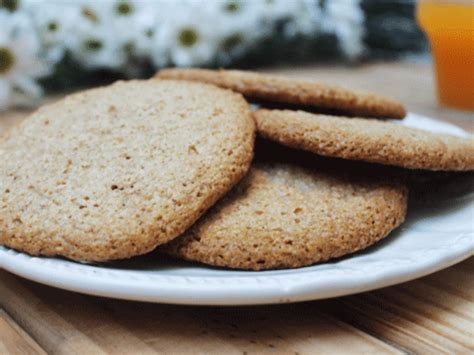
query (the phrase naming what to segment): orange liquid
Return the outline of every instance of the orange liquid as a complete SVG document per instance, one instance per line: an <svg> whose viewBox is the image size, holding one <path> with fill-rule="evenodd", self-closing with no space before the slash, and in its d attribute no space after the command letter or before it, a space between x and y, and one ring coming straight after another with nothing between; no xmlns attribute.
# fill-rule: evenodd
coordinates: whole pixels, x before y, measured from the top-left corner
<svg viewBox="0 0 474 355"><path fill-rule="evenodd" d="M435 62L438 88L438 94L440 102L448 106L474 111L474 1L437 1L421 0L418 5L418 21L429 37Z"/></svg>

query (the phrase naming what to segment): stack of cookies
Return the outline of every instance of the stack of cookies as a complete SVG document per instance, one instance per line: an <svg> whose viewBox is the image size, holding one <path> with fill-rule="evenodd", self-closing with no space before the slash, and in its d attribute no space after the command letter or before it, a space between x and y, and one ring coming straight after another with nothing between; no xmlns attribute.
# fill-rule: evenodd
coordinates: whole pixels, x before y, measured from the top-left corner
<svg viewBox="0 0 474 355"><path fill-rule="evenodd" d="M385 237L405 220L408 201L407 177L413 170L454 171L474 170L474 146L471 139L438 134L400 125L393 121L405 117L405 109L400 103L374 94L362 93L317 83L297 81L248 72L193 69L169 69L160 72L151 80L122 82L72 95L40 109L0 139L0 244L33 255L60 256L79 261L100 262L133 257L156 249L172 256L216 266L253 270L300 267L342 256L365 248ZM259 108L252 112L249 102L259 102Z"/></svg>

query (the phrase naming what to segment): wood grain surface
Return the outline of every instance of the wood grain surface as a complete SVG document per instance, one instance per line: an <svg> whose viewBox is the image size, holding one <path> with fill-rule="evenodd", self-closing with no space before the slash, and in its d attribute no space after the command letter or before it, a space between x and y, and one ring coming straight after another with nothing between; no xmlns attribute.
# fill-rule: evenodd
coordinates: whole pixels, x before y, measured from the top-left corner
<svg viewBox="0 0 474 355"><path fill-rule="evenodd" d="M0 309L0 354L45 354L44 350L22 329L18 325L5 311Z"/></svg>
<svg viewBox="0 0 474 355"><path fill-rule="evenodd" d="M165 305L123 301L82 295L37 284L0 270L0 354L93 354L116 353L128 354L183 353L249 354L254 353L324 354L372 353L467 354L474 353L474 257L455 266L418 280L379 290L335 299L284 305L245 307L210 307ZM373 90L404 101L410 111L442 119L474 132L474 119L473 114L437 107L431 69L428 65L400 63L380 63L353 68L337 67L312 67L293 69L276 69L271 71L297 77L328 81L350 87ZM23 119L31 111L26 109L0 113L0 135Z"/></svg>

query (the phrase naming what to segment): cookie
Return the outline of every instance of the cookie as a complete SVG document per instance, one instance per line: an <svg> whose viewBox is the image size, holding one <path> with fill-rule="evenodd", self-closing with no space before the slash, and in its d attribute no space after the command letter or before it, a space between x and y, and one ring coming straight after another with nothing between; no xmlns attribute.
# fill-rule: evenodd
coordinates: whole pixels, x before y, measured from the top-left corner
<svg viewBox="0 0 474 355"><path fill-rule="evenodd" d="M265 74L246 71L230 70L221 70L217 71L201 69L166 69L158 72L155 77L162 78L175 79L204 82L230 89L243 94L248 98L280 103L293 104L319 108L340 110L352 115L380 118L402 118L406 115L406 111L402 104L396 101L373 93L359 92L321 83L291 79Z"/></svg>
<svg viewBox="0 0 474 355"><path fill-rule="evenodd" d="M197 220L199 216L232 187L247 171L253 155L255 127L248 104L241 95L206 84L161 80L119 82L107 87L90 90L67 97L59 102L39 109L0 142L0 244L34 255L60 256L83 261L102 261L126 258L147 252L181 234Z"/></svg>
<svg viewBox="0 0 474 355"><path fill-rule="evenodd" d="M320 155L355 160L360 160L412 169L422 169L438 171L457 171L474 170L474 144L472 138L464 138L448 135L438 134L415 128L404 126L391 122L359 118L351 118L314 114L301 111L259 109L254 114L257 124L257 132L264 137L290 147L306 150Z"/></svg>
<svg viewBox="0 0 474 355"><path fill-rule="evenodd" d="M300 159L303 152L291 153L287 160L280 151L271 149L275 159L256 161L245 178L227 195L221 200L186 233L160 248L167 253L183 259L223 267L253 270L302 267L355 252L365 248L383 238L404 221L407 205L407 190L403 184L384 178L379 174L350 167L351 163L337 162L338 169L333 169L319 159L312 159L304 163Z"/></svg>

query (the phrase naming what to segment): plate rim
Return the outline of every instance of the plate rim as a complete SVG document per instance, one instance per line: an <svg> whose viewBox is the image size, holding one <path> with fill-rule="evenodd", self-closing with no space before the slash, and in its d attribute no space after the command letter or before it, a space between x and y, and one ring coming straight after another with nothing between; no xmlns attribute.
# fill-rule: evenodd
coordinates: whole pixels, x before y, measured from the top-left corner
<svg viewBox="0 0 474 355"><path fill-rule="evenodd" d="M446 233L439 235L451 238L451 243L443 246L444 252L442 260L436 252L440 248L423 248L418 251L425 253L423 258L409 258L396 260L388 259L383 267L369 275L365 269L336 268L328 274L328 270L310 270L302 274L300 268L291 273L259 276L254 271L243 276L223 277L162 275L158 274L142 275L139 271L113 270L64 260L57 264L57 259L31 256L0 246L0 264L5 270L24 278L50 286L91 295L138 301L175 304L212 305L253 305L298 302L330 298L359 293L390 286L415 279L449 267L474 255L474 233L461 233L454 238ZM321 280L310 276L319 276L325 274ZM37 269L33 266L43 265ZM189 297L190 292L194 297Z"/></svg>

